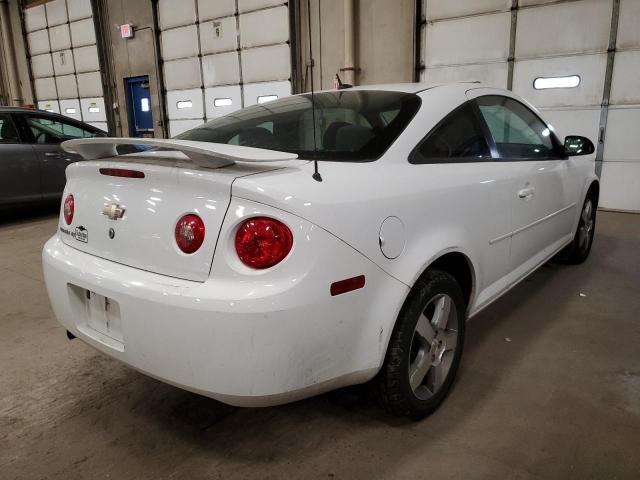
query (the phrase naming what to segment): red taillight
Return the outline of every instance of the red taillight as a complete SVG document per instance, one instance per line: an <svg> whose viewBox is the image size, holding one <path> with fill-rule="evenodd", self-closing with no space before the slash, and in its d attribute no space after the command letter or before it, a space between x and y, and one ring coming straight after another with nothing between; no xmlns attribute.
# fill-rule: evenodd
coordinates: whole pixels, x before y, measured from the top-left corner
<svg viewBox="0 0 640 480"><path fill-rule="evenodd" d="M245 265L257 269L263 269L271 267L282 261L289 253L293 244L293 236L291 230L283 223L275 219L263 217L254 217L241 224L235 236L235 248L240 259Z"/></svg>
<svg viewBox="0 0 640 480"><path fill-rule="evenodd" d="M205 236L205 227L204 223L200 217L194 214L188 214L181 218L176 225L175 230L175 236L176 242L181 251L188 254L196 252L202 246Z"/></svg>
<svg viewBox="0 0 640 480"><path fill-rule="evenodd" d="M128 178L145 178L144 172L135 170L115 168L100 168L99 171L102 175L119 177Z"/></svg>
<svg viewBox="0 0 640 480"><path fill-rule="evenodd" d="M65 222L68 226L72 223L74 214L74 198L72 194L69 194L65 199L63 205L63 214Z"/></svg>

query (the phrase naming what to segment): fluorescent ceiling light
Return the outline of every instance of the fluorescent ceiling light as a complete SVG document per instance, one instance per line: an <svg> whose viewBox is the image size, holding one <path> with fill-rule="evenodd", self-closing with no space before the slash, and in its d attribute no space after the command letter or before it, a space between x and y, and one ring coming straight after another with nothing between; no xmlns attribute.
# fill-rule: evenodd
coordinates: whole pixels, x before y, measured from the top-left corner
<svg viewBox="0 0 640 480"><path fill-rule="evenodd" d="M68 114L76 114L77 112L76 108L66 108L65 112Z"/></svg>
<svg viewBox="0 0 640 480"><path fill-rule="evenodd" d="M257 99L258 104L260 104L279 99L277 95L265 95L263 96L258 96Z"/></svg>
<svg viewBox="0 0 640 480"><path fill-rule="evenodd" d="M178 101L177 104L177 108L179 109L192 108L193 106L193 105L192 101L188 100L186 101Z"/></svg>
<svg viewBox="0 0 640 480"><path fill-rule="evenodd" d="M233 102L231 98L218 98L214 99L214 106L217 107L221 107L230 106L234 103Z"/></svg>
<svg viewBox="0 0 640 480"><path fill-rule="evenodd" d="M574 88L579 86L581 80L579 76L575 75L570 76L554 77L539 77L534 80L534 88L538 90L542 89L565 88Z"/></svg>

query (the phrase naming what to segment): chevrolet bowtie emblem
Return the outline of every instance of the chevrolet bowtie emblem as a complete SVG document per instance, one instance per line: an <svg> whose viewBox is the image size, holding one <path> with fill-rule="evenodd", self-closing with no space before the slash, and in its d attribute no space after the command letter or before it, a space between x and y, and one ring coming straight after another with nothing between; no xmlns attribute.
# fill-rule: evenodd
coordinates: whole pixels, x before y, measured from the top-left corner
<svg viewBox="0 0 640 480"><path fill-rule="evenodd" d="M120 207L120 205L112 203L105 206L102 211L102 214L106 216L112 220L117 220L123 217L125 210L124 208Z"/></svg>

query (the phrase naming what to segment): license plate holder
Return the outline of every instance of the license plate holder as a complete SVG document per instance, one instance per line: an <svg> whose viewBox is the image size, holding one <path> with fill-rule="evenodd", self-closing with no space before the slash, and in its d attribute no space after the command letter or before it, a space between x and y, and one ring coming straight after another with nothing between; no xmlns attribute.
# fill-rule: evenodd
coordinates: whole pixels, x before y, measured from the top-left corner
<svg viewBox="0 0 640 480"><path fill-rule="evenodd" d="M85 290L85 303L87 316L86 317L88 327L121 343L123 343L122 325L119 305L116 301L110 298L89 290Z"/></svg>

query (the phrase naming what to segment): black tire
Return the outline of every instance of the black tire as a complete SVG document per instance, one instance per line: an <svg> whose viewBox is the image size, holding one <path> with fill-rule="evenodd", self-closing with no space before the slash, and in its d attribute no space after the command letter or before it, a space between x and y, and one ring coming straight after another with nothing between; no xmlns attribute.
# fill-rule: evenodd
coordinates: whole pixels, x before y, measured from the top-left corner
<svg viewBox="0 0 640 480"><path fill-rule="evenodd" d="M453 383L460 362L464 341L466 313L466 304L460 287L453 276L445 272L437 270L429 270L417 282L402 308L391 336L383 366L374 381L375 391L382 406L393 415L419 420L433 412L445 399ZM432 341L428 352L425 346L429 342L416 331L419 319L423 326L426 318L432 328L436 313L428 315L432 304L436 309L439 301L448 297L455 309L448 316L451 322L456 321L457 341L453 349L440 353ZM434 365L420 368L428 368L419 386L412 388L410 380L410 369L420 362L416 360L418 353L422 360L433 358L431 352L439 352L442 367L447 356L448 368L446 374L440 373L439 379L445 378L438 389L429 386L429 375L437 375ZM445 332L441 332L441 337L435 329L431 332L435 342L439 338L448 338L452 335L453 329L447 329L445 324ZM435 387L435 379L430 380ZM420 375L416 373L415 378L419 379Z"/></svg>
<svg viewBox="0 0 640 480"><path fill-rule="evenodd" d="M577 265L583 263L588 257L590 253L594 239L596 223L597 201L597 197L590 190L582 207L578 226L572 242L568 245L557 255L556 260L561 263ZM587 204L591 205L589 220L585 221Z"/></svg>

